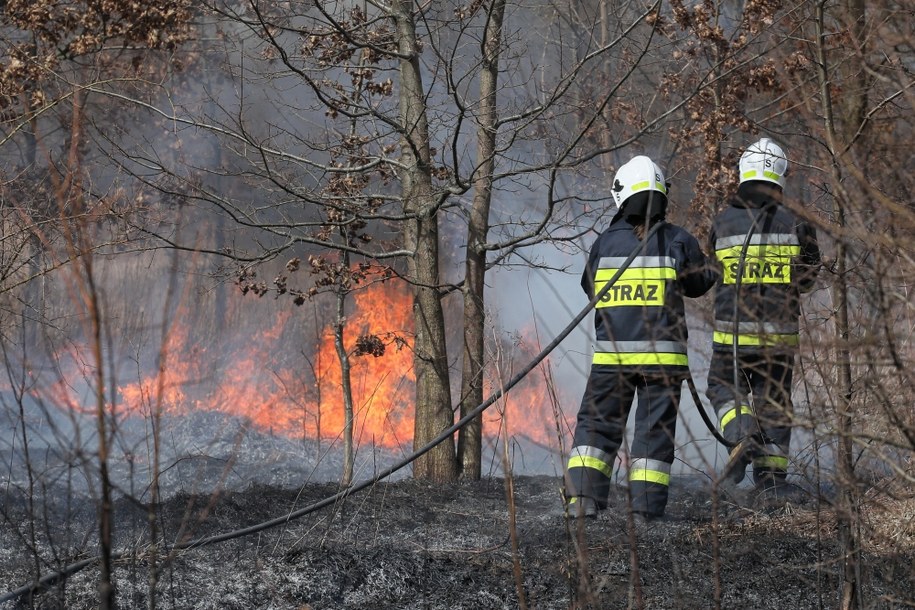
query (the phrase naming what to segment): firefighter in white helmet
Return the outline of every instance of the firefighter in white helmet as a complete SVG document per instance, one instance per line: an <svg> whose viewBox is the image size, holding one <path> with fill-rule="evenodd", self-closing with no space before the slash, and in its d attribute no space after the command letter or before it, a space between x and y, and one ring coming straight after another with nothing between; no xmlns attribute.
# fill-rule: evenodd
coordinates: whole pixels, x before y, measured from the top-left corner
<svg viewBox="0 0 915 610"><path fill-rule="evenodd" d="M597 304L594 317L596 341L590 374L580 407L565 476L566 514L571 517L593 517L607 505L616 454L622 443L633 398L637 397L634 438L629 453L628 477L633 510L640 519L650 520L663 516L667 502L681 384L688 372L687 335L683 297L699 297L711 289L717 279L697 240L683 228L664 222L668 201L668 190L662 170L647 156L636 156L617 170L611 190L617 211L608 228L594 242L581 283L589 298L593 298L617 272L633 252L639 252ZM652 234L648 231L658 222L660 226Z"/></svg>
<svg viewBox="0 0 915 610"><path fill-rule="evenodd" d="M782 147L767 137L749 145L739 160L739 190L726 208L714 219L709 245L720 268L720 280L716 287L712 358L710 365L707 394L717 414L723 437L737 446L731 448L729 461L721 475L733 485L745 479L747 466L752 464L753 481L759 490L769 490L784 483L788 469L792 411L791 390L795 353L799 340L800 293L812 290L821 259L814 228L786 207L784 189L789 164Z"/></svg>

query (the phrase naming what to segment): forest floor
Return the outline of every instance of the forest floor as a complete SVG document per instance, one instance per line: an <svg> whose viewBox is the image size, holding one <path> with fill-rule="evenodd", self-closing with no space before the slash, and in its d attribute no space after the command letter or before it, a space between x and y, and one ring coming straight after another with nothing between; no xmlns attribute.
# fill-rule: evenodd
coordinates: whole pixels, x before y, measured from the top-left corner
<svg viewBox="0 0 915 610"><path fill-rule="evenodd" d="M714 501L708 484L697 478L675 478L666 520L638 529L627 518L625 492L617 488L610 508L589 520L567 520L561 515L560 479L552 476L522 476L511 479L510 501L505 478L490 478L440 487L412 480L379 483L330 506L255 533L158 557L157 608L204 609L457 609L682 608L800 609L837 607L843 572L835 513L827 498L798 494L788 500L739 489ZM893 498L873 488L864 494L858 581L862 608L899 608L915 606L915 502ZM333 484L312 484L296 490L269 485L205 495L175 494L159 507L164 539L183 540L231 532L288 514L334 495L339 489ZM115 562L118 605L123 608L147 608L151 555L141 542L148 537L147 514L137 505L121 500L116 504L116 548L144 548ZM94 514L88 504L41 508L35 537L45 557L51 556L46 540L53 540L59 566L75 562L92 549ZM28 507L7 494L0 531L0 596L29 583L34 566L23 515ZM42 594L0 608L98 608L98 563L92 563ZM55 565L42 565L41 574L53 573Z"/></svg>

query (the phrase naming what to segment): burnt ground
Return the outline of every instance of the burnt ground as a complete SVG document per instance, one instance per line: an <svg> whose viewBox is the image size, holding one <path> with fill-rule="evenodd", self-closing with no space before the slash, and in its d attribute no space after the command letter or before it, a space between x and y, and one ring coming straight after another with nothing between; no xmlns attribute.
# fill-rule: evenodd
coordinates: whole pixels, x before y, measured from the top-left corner
<svg viewBox="0 0 915 610"><path fill-rule="evenodd" d="M616 490L613 507L594 520L567 522L560 514L560 479L553 476L524 476L513 479L512 512L502 477L438 487L413 480L380 483L341 502L264 531L176 553L160 565L156 608L384 609L613 608L837 608L840 583L836 519L827 498L798 497L771 502L740 490L713 505L709 487L700 479L675 479L667 520L639 530L628 528L623 489ZM915 605L913 502L891 499L871 489L865 496L860 573L862 608L900 608ZM218 495L173 495L159 510L166 540L205 536L237 530L300 509L339 491L334 484L315 484L292 490L274 486L255 486ZM94 547L93 518L89 502L41 509L50 518L38 520L37 540L52 540L60 563L70 563ZM3 512L0 557L0 595L28 583L34 562L21 534L28 532L23 504L7 494ZM91 565L22 607L81 609L97 607L97 565ZM138 556L117 561L116 572L119 606L126 608L146 608L150 555L141 550ZM117 503L117 548L144 548L146 516L141 508L122 500ZM42 555L52 557L51 547L42 542Z"/></svg>

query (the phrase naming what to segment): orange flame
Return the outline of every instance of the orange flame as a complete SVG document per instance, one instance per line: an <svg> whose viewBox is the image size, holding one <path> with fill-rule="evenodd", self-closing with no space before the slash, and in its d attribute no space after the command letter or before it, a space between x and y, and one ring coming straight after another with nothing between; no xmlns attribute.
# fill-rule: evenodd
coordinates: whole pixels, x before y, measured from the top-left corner
<svg viewBox="0 0 915 610"><path fill-rule="evenodd" d="M352 368L350 373L355 416L354 437L357 443L361 441L388 447L411 443L413 431L413 391L415 380L412 351L409 340L412 336L412 302L406 286L401 282L376 284L354 294L353 314L347 319L345 345L348 353L352 353L356 338L363 335L375 334L387 344L383 356L364 355L350 358ZM321 389L320 420L321 436L340 434L345 424L342 394L342 374L334 343L333 329L326 329L317 352L315 365L318 385ZM313 421L307 428L312 436L318 436L318 421Z"/></svg>
<svg viewBox="0 0 915 610"><path fill-rule="evenodd" d="M112 411L125 416L182 415L196 411L218 412L245 419L260 430L293 438L340 439L345 424L340 363L335 349L332 325L324 328L304 365L274 365L272 354L290 354L287 328L295 314L289 311L279 314L269 329L262 331L242 349L228 350L222 346L212 347L195 340L181 316L167 334L158 372L146 373L135 382L119 384ZM413 369L411 296L405 283L390 280L370 285L354 293L346 322L344 344L350 355L360 335L377 335L386 345L385 353L377 357L370 355L350 356L354 412L354 436L356 443L392 448L412 445L415 376ZM557 433L556 408L542 371L535 370L483 415L485 436L499 436L503 416L510 435L520 434L546 446L556 447ZM85 397L77 398L76 382L59 381L46 387L45 396L63 408L90 414ZM69 377L90 380L90 369L75 352L65 358L75 370ZM538 350L521 342L511 347L516 361L527 362ZM500 370L497 374L504 379L511 377L511 371ZM499 388L498 383L490 383L490 392Z"/></svg>
<svg viewBox="0 0 915 610"><path fill-rule="evenodd" d="M127 412L149 414L155 409L165 414L180 414L193 410L216 411L247 419L257 428L291 437L338 438L344 427L341 366L336 352L332 325L323 331L309 370L281 367L266 372L264 364L270 362L269 354L288 351L282 336L292 314L287 312L279 316L270 329L258 335L256 343L243 353L235 352L215 374L206 370L213 358L206 349L192 343L186 328L178 326L170 333L164 351L165 362L160 375L151 375L137 382L118 386L122 406ZM411 333L409 297L403 285L375 284L353 294L353 314L346 320L344 344L350 356L352 389L354 406L354 437L377 445L391 447L409 440L412 435L411 393L414 381L411 350L389 346L380 357L352 355L357 337L370 333L384 337L402 337L404 346ZM194 393L195 386L208 388L204 397Z"/></svg>

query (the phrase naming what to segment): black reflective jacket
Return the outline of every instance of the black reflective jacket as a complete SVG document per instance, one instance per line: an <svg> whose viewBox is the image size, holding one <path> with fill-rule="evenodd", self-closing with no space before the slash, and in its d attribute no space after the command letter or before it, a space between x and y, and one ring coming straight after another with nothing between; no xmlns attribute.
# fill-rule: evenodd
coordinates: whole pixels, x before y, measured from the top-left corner
<svg viewBox="0 0 915 610"><path fill-rule="evenodd" d="M743 184L729 206L715 218L710 236L710 246L720 270L720 277L715 293L715 312L713 349L730 351L736 338L738 351L755 352L767 349L790 349L798 344L800 293L812 289L820 263L820 254L814 228L780 204L781 191L764 182L752 181Z"/></svg>
<svg viewBox="0 0 915 610"><path fill-rule="evenodd" d="M592 247L587 267L582 276L582 286L590 299L605 286L635 249L641 248L640 252L596 306L594 365L618 367L650 373L682 373L688 371L687 346L688 329L685 320L683 296L694 298L704 295L718 278L695 238L681 227L664 222L642 247L629 222L617 217L597 239Z"/></svg>

